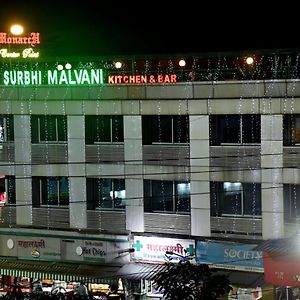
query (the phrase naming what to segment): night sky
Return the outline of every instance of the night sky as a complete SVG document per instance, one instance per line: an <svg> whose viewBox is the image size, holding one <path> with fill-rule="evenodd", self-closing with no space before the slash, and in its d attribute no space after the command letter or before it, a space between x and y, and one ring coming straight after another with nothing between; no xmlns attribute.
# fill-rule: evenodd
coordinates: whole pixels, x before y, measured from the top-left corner
<svg viewBox="0 0 300 300"><path fill-rule="evenodd" d="M22 24L26 28L26 32L40 32L42 42L40 46L42 56L101 56L169 54L256 50L261 49L277 49L300 48L299 27L296 7L281 4L279 8L271 4L240 1L229 5L228 1L212 1L182 2L177 5L173 2L157 1L146 1L140 2L126 1L119 3L115 1L98 1L84 0L80 2L67 0L54 0L50 1L40 0L15 0L5 2L1 1L0 18L0 31L9 32L9 25L13 22Z"/></svg>

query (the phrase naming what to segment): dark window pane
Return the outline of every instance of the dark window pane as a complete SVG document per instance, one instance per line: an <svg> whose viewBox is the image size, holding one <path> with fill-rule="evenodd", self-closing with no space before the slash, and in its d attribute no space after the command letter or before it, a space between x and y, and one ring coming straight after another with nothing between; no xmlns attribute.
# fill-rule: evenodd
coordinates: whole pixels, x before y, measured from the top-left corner
<svg viewBox="0 0 300 300"><path fill-rule="evenodd" d="M115 142L122 142L124 141L123 126L123 116L113 116L112 119L112 141Z"/></svg>
<svg viewBox="0 0 300 300"><path fill-rule="evenodd" d="M8 115L10 116L6 116L6 133L7 135L6 140L9 141L14 141L14 119L12 115Z"/></svg>
<svg viewBox="0 0 300 300"><path fill-rule="evenodd" d="M293 185L285 184L284 187L284 219L287 223L288 222L296 223L298 218L300 217L300 185Z"/></svg>
<svg viewBox="0 0 300 300"><path fill-rule="evenodd" d="M58 190L58 183L56 178L48 178L47 181L47 185L48 205L58 205L58 199L59 195Z"/></svg>
<svg viewBox="0 0 300 300"><path fill-rule="evenodd" d="M188 143L189 141L189 121L188 116L175 116L173 120L174 139L173 143Z"/></svg>
<svg viewBox="0 0 300 300"><path fill-rule="evenodd" d="M300 115L284 115L283 118L283 145L286 146L298 144L300 144Z"/></svg>
<svg viewBox="0 0 300 300"><path fill-rule="evenodd" d="M95 199L99 199L97 197L98 193L97 195L98 188L96 183L95 180L96 179L88 178L86 180L87 204L87 209L90 210L94 210L96 207L96 203Z"/></svg>
<svg viewBox="0 0 300 300"><path fill-rule="evenodd" d="M57 140L60 141L67 141L67 123L66 116L58 116L57 119L57 128L58 136Z"/></svg>
<svg viewBox="0 0 300 300"><path fill-rule="evenodd" d="M261 125L260 119L260 115L249 115L251 116L245 115L247 116L242 116L242 142L245 143L260 143L260 134L261 136L260 127L261 129L260 123Z"/></svg>
<svg viewBox="0 0 300 300"><path fill-rule="evenodd" d="M152 205L153 211L174 211L173 198L173 184L172 182L164 181L152 181Z"/></svg>
<svg viewBox="0 0 300 300"><path fill-rule="evenodd" d="M32 143L39 143L39 120L38 116L31 116L31 137Z"/></svg>
<svg viewBox="0 0 300 300"><path fill-rule="evenodd" d="M172 141L172 117L170 116L156 116L153 120L152 128L153 132L153 141L151 142L166 143L171 143Z"/></svg>
<svg viewBox="0 0 300 300"><path fill-rule="evenodd" d="M236 214L240 215L241 213L241 193L242 187L241 183L235 182L225 182L223 183L222 204L222 208L223 214L232 214L236 215Z"/></svg>
<svg viewBox="0 0 300 300"><path fill-rule="evenodd" d="M96 141L99 142L111 142L111 134L110 117L108 116L98 116L96 120Z"/></svg>
<svg viewBox="0 0 300 300"><path fill-rule="evenodd" d="M142 133L143 145L148 145L152 144L154 131L152 129L151 131L152 125L152 116L142 116Z"/></svg>
<svg viewBox="0 0 300 300"><path fill-rule="evenodd" d="M9 204L16 204L16 198L15 181L15 176L6 176L6 184L7 202Z"/></svg>
<svg viewBox="0 0 300 300"><path fill-rule="evenodd" d="M114 179L113 183L114 188L114 192L113 196L114 200L114 207L117 208L125 208L125 180L123 179Z"/></svg>
<svg viewBox="0 0 300 300"><path fill-rule="evenodd" d="M88 144L94 144L95 139L94 134L96 133L94 120L94 116L85 116L85 143Z"/></svg>
<svg viewBox="0 0 300 300"><path fill-rule="evenodd" d="M61 177L59 180L59 186L60 190L59 199L59 204L62 205L69 205L69 182L67 178L65 177Z"/></svg>
<svg viewBox="0 0 300 300"><path fill-rule="evenodd" d="M152 203L152 189L151 191L152 184L151 180L144 180L144 211L147 212L153 212Z"/></svg>
<svg viewBox="0 0 300 300"><path fill-rule="evenodd" d="M185 182L181 182L179 183L175 183L176 197L176 211L185 212L189 212L190 210L190 183Z"/></svg>
<svg viewBox="0 0 300 300"><path fill-rule="evenodd" d="M5 119L4 117L0 117L0 142L4 142L5 140Z"/></svg>
<svg viewBox="0 0 300 300"><path fill-rule="evenodd" d="M0 142L14 141L14 129L13 116L11 115L0 115Z"/></svg>
<svg viewBox="0 0 300 300"><path fill-rule="evenodd" d="M210 182L210 212L211 216L221 216L222 214L222 212L220 210L220 200L221 200L218 194L219 189L218 188L220 183L216 182Z"/></svg>
<svg viewBox="0 0 300 300"><path fill-rule="evenodd" d="M100 179L99 182L99 207L104 208L112 208L112 196L111 198L112 192L112 180L110 179Z"/></svg>
<svg viewBox="0 0 300 300"><path fill-rule="evenodd" d="M243 214L246 215L261 215L261 186L260 184L252 183L243 183Z"/></svg>
<svg viewBox="0 0 300 300"><path fill-rule="evenodd" d="M40 140L43 141L55 141L57 140L56 129L56 118L53 116L40 116Z"/></svg>
<svg viewBox="0 0 300 300"><path fill-rule="evenodd" d="M41 203L41 195L40 186L40 182L39 178L35 177L33 177L32 180L32 195L33 207L40 207Z"/></svg>
<svg viewBox="0 0 300 300"><path fill-rule="evenodd" d="M220 143L240 143L240 116L228 115L224 115L226 116L220 116L217 130L218 130L220 137Z"/></svg>

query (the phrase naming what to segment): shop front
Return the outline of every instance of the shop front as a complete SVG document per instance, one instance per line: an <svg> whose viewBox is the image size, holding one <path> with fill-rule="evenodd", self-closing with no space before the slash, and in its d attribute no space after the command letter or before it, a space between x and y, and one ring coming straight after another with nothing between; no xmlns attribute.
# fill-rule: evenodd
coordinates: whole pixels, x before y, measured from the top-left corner
<svg viewBox="0 0 300 300"><path fill-rule="evenodd" d="M254 250L257 245L249 244L244 244L228 242L204 241L196 241L196 262L208 264L211 268L219 274L223 274L227 276L231 284L232 289L228 296L228 299L258 300L263 297L265 287L264 278L263 252Z"/></svg>
<svg viewBox="0 0 300 300"><path fill-rule="evenodd" d="M195 252L195 240L170 238L164 238L152 236L151 237L145 236L134 236L134 250L132 257L132 262L126 264L117 271L117 275L124 279L127 286L128 294L128 299L149 299L147 300L153 299L157 300L163 298L163 296L158 290L153 279L158 273L163 272L166 268L165 262L171 259L174 263L178 262L185 257L189 255L193 256ZM167 251L174 253L171 255L166 256Z"/></svg>
<svg viewBox="0 0 300 300"><path fill-rule="evenodd" d="M27 278L31 290L33 286L33 282L44 281L52 282L52 286L55 282L64 282L64 288L73 286L80 282L84 283L89 287L89 291L95 293L100 292L104 294L109 293L110 286L119 286L124 294L123 285L119 283L119 279L116 275L117 271L125 264L130 262L131 252L128 236L124 235L116 236L110 235L100 236L73 234L66 235L66 233L44 234L41 231L29 232L25 230L21 230L14 232L13 230L7 231L5 229L0 231L0 255L1 289L9 289L12 282L16 277L19 283Z"/></svg>
<svg viewBox="0 0 300 300"><path fill-rule="evenodd" d="M265 273L265 281L274 286L276 299L285 300L293 300L300 299L300 255L292 254L286 254L278 252L268 253L270 252L265 251L264 255Z"/></svg>

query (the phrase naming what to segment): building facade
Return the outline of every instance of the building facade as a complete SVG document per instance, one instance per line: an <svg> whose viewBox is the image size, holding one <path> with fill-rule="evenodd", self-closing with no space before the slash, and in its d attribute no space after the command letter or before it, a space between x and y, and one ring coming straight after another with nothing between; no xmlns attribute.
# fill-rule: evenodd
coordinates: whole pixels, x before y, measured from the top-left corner
<svg viewBox="0 0 300 300"><path fill-rule="evenodd" d="M262 240L286 237L297 231L300 212L299 134L300 126L300 82L298 78L297 54L280 56L270 53L271 66L262 59L250 68L242 64L209 68L208 57L197 58L190 56L190 65L185 68L174 67L178 59L168 58L165 66L155 59L157 69L148 67L147 60L139 59L131 60L130 69L116 69L101 60L89 63L76 61L57 72L57 63L40 62L36 65L3 63L1 68L0 105L0 174L4 175L7 202L1 210L1 237L7 245L9 239L19 244L18 235L40 236L41 232L49 234L63 235L63 239L79 239L83 242L90 239L112 240L117 236L129 242L121 250L131 249L133 236L152 236L198 240L218 240L257 244ZM5 249L2 256L18 257ZM224 63L224 57L214 58L219 62ZM199 65L205 60L205 71Z"/></svg>

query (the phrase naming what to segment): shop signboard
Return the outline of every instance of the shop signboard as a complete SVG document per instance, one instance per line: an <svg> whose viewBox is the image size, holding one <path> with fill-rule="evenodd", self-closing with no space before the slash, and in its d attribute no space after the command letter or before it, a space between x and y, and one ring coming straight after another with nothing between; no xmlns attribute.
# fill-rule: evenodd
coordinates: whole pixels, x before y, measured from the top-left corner
<svg viewBox="0 0 300 300"><path fill-rule="evenodd" d="M41 42L40 37L40 32L32 32L27 36L12 35L6 32L0 32L0 58L5 59L16 59L20 58L25 59L35 59L40 57L40 53L34 48L37 44L38 46Z"/></svg>
<svg viewBox="0 0 300 300"><path fill-rule="evenodd" d="M197 241L196 246L196 262L210 264L217 268L231 269L236 270L245 271L260 272L264 272L263 255L263 251L252 250L258 245L252 244L226 243L206 241Z"/></svg>
<svg viewBox="0 0 300 300"><path fill-rule="evenodd" d="M23 259L27 259L32 258L30 259L53 260L60 260L61 257L60 240L59 238L39 237L19 236L16 240L16 246L18 250L18 258Z"/></svg>
<svg viewBox="0 0 300 300"><path fill-rule="evenodd" d="M8 257L18 257L19 259L53 261L63 261L94 262L108 264L110 263L123 264L130 262L132 250L127 236L121 236L108 238L96 238L84 239L76 237L69 237L65 236L59 237L40 236L18 235L0 235L0 255Z"/></svg>
<svg viewBox="0 0 300 300"><path fill-rule="evenodd" d="M156 262L165 262L169 257L173 262L177 262L188 256L194 257L195 251L195 244L194 240L184 239L163 238L159 237L134 236L134 250L133 259L138 260ZM173 254L167 254L171 252Z"/></svg>
<svg viewBox="0 0 300 300"><path fill-rule="evenodd" d="M129 246L129 242L127 238L125 239L121 239L103 240L99 239L95 240L83 240L81 246L77 246L75 250L78 257L78 259L82 259L84 261L92 261L100 263L113 263L124 264L130 262L131 254L131 249Z"/></svg>

